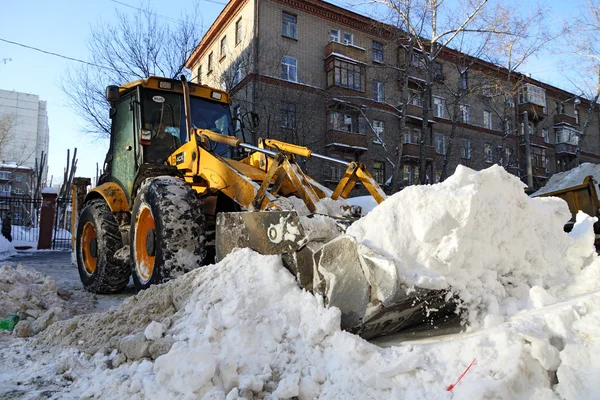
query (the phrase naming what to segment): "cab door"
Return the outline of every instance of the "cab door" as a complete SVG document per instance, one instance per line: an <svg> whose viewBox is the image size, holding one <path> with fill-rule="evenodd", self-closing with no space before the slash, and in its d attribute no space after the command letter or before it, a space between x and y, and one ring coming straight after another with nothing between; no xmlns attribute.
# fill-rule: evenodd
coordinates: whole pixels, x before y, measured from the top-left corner
<svg viewBox="0 0 600 400"><path fill-rule="evenodd" d="M110 179L120 185L125 193L129 204L131 204L131 196L136 170L136 161L138 149L137 142L136 128L138 124L136 116L137 106L136 91L122 97L115 109L112 119L111 146L111 152L112 158L110 164Z"/></svg>

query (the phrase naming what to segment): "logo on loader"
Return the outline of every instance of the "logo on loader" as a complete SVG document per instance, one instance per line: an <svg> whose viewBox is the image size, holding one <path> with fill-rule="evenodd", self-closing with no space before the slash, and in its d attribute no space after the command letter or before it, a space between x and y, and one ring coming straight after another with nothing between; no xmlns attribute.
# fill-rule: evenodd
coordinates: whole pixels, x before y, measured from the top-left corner
<svg viewBox="0 0 600 400"><path fill-rule="evenodd" d="M176 163L177 165L182 164L185 160L185 153L183 152L176 155Z"/></svg>

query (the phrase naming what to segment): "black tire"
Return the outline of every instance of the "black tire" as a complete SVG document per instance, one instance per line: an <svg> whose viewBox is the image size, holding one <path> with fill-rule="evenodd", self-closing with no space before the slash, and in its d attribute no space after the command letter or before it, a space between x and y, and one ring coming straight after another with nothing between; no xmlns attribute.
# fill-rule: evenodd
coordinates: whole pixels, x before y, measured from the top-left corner
<svg viewBox="0 0 600 400"><path fill-rule="evenodd" d="M122 290L128 285L130 274L130 267L122 262L115 259L114 255L117 250L123 246L117 221L104 200L96 199L87 203L83 208L78 223L76 241L76 253L79 275L85 289L94 293L114 293ZM91 234L95 238L89 239Z"/></svg>
<svg viewBox="0 0 600 400"><path fill-rule="evenodd" d="M201 201L195 191L182 179L169 176L162 176L147 179L141 186L135 199L132 214L130 232L130 246L133 281L138 290L146 289L153 284L160 284L180 276L189 271L203 265L206 255L206 239L203 227L204 220Z"/></svg>

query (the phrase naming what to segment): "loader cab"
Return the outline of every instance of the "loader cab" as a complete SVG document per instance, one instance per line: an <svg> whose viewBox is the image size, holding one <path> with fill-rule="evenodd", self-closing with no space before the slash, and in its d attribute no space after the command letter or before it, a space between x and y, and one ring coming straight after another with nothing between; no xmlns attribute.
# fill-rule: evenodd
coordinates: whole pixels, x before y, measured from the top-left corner
<svg viewBox="0 0 600 400"><path fill-rule="evenodd" d="M137 81L120 87L112 86L107 87L106 97L111 105L110 115L112 120L110 148L106 159L104 180L117 182L123 189L129 201L137 171L141 165L149 164L160 165L166 164L167 160L178 148L189 140L185 119L183 92L181 88L181 82L152 77L145 80ZM194 85L191 89L190 104L191 124L195 127L226 135L234 135L234 128L227 98L225 94L218 98L226 97L221 101L211 98L216 92L208 88ZM210 150L222 157L230 158L232 150L229 146L213 143Z"/></svg>

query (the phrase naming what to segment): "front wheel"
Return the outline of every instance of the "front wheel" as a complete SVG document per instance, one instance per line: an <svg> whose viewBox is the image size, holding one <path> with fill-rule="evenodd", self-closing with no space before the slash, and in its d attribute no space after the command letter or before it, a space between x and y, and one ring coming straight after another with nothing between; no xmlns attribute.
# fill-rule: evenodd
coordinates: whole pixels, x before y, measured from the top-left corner
<svg viewBox="0 0 600 400"><path fill-rule="evenodd" d="M135 286L139 290L148 288L150 285L163 283L202 265L206 255L205 244L206 240L203 228L202 204L196 193L182 179L166 176L146 179L136 196L132 213L130 235L130 246L132 265L132 273Z"/></svg>
<svg viewBox="0 0 600 400"><path fill-rule="evenodd" d="M122 245L121 236L117 221L105 201L101 199L95 199L86 204L82 210L77 227L76 246L77 264L80 277L85 289L95 293L111 293L118 292L125 288L129 282L130 270L129 266L114 258L114 254Z"/></svg>

